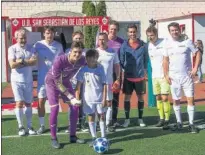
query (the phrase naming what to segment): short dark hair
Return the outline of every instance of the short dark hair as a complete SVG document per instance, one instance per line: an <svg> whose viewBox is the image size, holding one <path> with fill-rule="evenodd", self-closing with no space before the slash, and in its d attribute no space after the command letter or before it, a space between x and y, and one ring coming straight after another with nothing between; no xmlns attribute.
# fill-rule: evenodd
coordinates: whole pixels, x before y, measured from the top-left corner
<svg viewBox="0 0 205 155"><path fill-rule="evenodd" d="M74 41L73 43L72 41L71 48L71 49L75 48L79 48L84 49L84 44L82 42L78 42Z"/></svg>
<svg viewBox="0 0 205 155"><path fill-rule="evenodd" d="M138 31L138 29L136 25L137 24L130 24L127 26L127 30L131 28L137 29L135 30Z"/></svg>
<svg viewBox="0 0 205 155"><path fill-rule="evenodd" d="M168 31L170 31L170 27L177 27L180 31L180 27L179 23L175 22L173 22L169 24L168 27Z"/></svg>
<svg viewBox="0 0 205 155"><path fill-rule="evenodd" d="M90 49L86 51L86 58L90 57L94 57L99 55L97 51L98 50L92 49Z"/></svg>
<svg viewBox="0 0 205 155"><path fill-rule="evenodd" d="M49 26L45 26L43 32L46 33L44 32L48 30L49 31L55 32L55 31L54 27Z"/></svg>
<svg viewBox="0 0 205 155"><path fill-rule="evenodd" d="M153 26L149 26L146 31L146 33L151 32L153 32L156 36L158 33L158 32L157 28Z"/></svg>
<svg viewBox="0 0 205 155"><path fill-rule="evenodd" d="M118 22L114 20L110 20L109 23L109 25L115 25L119 31L119 23Z"/></svg>
<svg viewBox="0 0 205 155"><path fill-rule="evenodd" d="M101 34L100 32L98 36L104 36L108 37L108 34L104 32L101 32Z"/></svg>
<svg viewBox="0 0 205 155"><path fill-rule="evenodd" d="M82 31L79 30L72 33L72 38L76 35L78 34L82 36L83 37L84 37L84 33L83 35Z"/></svg>

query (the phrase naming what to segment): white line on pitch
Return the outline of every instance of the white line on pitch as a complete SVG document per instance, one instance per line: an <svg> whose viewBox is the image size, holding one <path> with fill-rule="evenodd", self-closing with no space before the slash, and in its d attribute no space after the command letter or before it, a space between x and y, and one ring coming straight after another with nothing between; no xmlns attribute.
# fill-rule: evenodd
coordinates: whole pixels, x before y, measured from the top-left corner
<svg viewBox="0 0 205 155"><path fill-rule="evenodd" d="M162 129L157 127L151 126L148 127L131 127L119 129L116 129L116 132L124 131L129 130L133 130L133 129L137 130L148 129ZM1 138L5 139L12 138L19 138L22 136L16 135L12 135L8 136L2 136ZM46 134L36 135L30 135L27 137L32 137L45 136L50 136L50 133L44 133ZM67 135L70 133L61 132L59 133L56 134L58 135ZM85 134L89 132L87 132L77 132L77 134ZM109 133L107 134L111 134L113 133ZM24 136L26 137L28 136Z"/></svg>

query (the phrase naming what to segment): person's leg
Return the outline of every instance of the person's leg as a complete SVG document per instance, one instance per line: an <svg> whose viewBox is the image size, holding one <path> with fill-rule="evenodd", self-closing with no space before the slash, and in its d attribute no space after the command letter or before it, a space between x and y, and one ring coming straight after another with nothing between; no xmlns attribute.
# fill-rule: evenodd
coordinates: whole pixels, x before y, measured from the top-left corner
<svg viewBox="0 0 205 155"><path fill-rule="evenodd" d="M32 124L32 110L33 94L33 84L32 82L30 83L25 83L24 91L23 92L25 100L25 113L27 121L28 134L29 133L31 135L35 135L36 133L37 132L33 129Z"/></svg>
<svg viewBox="0 0 205 155"><path fill-rule="evenodd" d="M23 114L24 116L23 110L24 102L23 91L23 87L22 83L16 82L11 82L12 90L14 95L14 99L16 103L15 112L18 124L19 132L17 133L21 136L24 136L26 133L26 131L23 124Z"/></svg>
<svg viewBox="0 0 205 155"><path fill-rule="evenodd" d="M105 115L104 111L105 113L105 108L102 107L102 104L97 104L96 109L97 107L97 113L98 113L100 117L99 120L100 120L99 125L100 125L101 137L106 137L105 126Z"/></svg>
<svg viewBox="0 0 205 155"><path fill-rule="evenodd" d="M55 86L46 84L46 88L48 101L50 106L50 112L51 110L49 120L50 127L51 139L51 143L52 147L58 149L60 148L60 144L58 142L57 137L56 133L57 135L57 119L59 111L59 102L58 104L59 98L59 94L60 94L56 87Z"/></svg>
<svg viewBox="0 0 205 155"><path fill-rule="evenodd" d="M163 127L164 131L165 130L169 129L169 123L171 110L171 106L169 100L168 99L168 95L161 95L163 106L163 108L165 119Z"/></svg>
<svg viewBox="0 0 205 155"><path fill-rule="evenodd" d="M163 104L162 100L161 95L156 95L157 107L160 119L158 123L157 122L156 127L162 127L164 123L164 113Z"/></svg>
<svg viewBox="0 0 205 155"><path fill-rule="evenodd" d="M82 144L86 142L82 139L79 139L76 135L76 131L78 118L79 108L78 106L74 106L70 104L69 107L70 105L70 142L73 143L78 143Z"/></svg>
<svg viewBox="0 0 205 155"><path fill-rule="evenodd" d="M146 85L145 81L139 81L141 82L136 82L134 85L134 89L136 92L138 99L138 124L142 127L146 126L147 125L143 122L143 118L144 102L144 95L146 91Z"/></svg>
<svg viewBox="0 0 205 155"><path fill-rule="evenodd" d="M170 93L170 86L167 81L163 78L160 83L161 89L161 94L162 94L161 96L163 104L163 108L164 112L165 120L163 128L164 130L169 129L169 122L171 110L171 107L168 97Z"/></svg>
<svg viewBox="0 0 205 155"><path fill-rule="evenodd" d="M199 82L201 83L203 80L203 76L202 72L201 63L198 68L198 73L197 71Z"/></svg>
<svg viewBox="0 0 205 155"><path fill-rule="evenodd" d="M130 100L133 90L133 83L129 81L126 79L124 79L123 86L123 93L125 94L124 103L125 119L125 121L123 125L121 126L126 127L128 127L130 123L130 115L129 117L130 111Z"/></svg>
<svg viewBox="0 0 205 155"><path fill-rule="evenodd" d="M90 131L92 138L92 139L96 139L97 138L96 129L95 115L95 113L91 114L88 115L88 119Z"/></svg>
<svg viewBox="0 0 205 155"><path fill-rule="evenodd" d="M119 123L117 123L117 118L119 103L119 94L121 93L113 93L112 108L112 125L116 126L114 127L119 126ZM113 81L116 81L116 75L114 72L113 77Z"/></svg>
<svg viewBox="0 0 205 155"><path fill-rule="evenodd" d="M110 83L107 88L107 98L106 96L107 104L106 119L106 126L111 125L112 117L112 106L113 94L111 90L112 85Z"/></svg>
<svg viewBox="0 0 205 155"><path fill-rule="evenodd" d="M182 96L181 84L180 79L181 78L177 79L179 78L174 78L172 77L171 85L170 86L173 102L173 107L175 114L177 122L172 129L173 130L178 130L182 129L182 125L181 112L180 100Z"/></svg>
<svg viewBox="0 0 205 155"><path fill-rule="evenodd" d="M187 77L183 79L183 87L184 93L187 98L187 103L188 103L187 107L187 111L189 118L189 129L191 133L197 133L198 131L195 126L194 123L195 106L194 101L194 84L193 79L187 76Z"/></svg>
<svg viewBox="0 0 205 155"><path fill-rule="evenodd" d="M119 93L115 93L113 94L112 109L112 123L115 127L115 125L117 122L118 109L119 105Z"/></svg>
<svg viewBox="0 0 205 155"><path fill-rule="evenodd" d="M156 97L157 104L157 108L159 115L160 119L158 123L157 122L156 127L160 127L163 126L164 122L164 113L162 99L160 93L161 95L160 80L157 78L153 78L152 80L153 88L153 92Z"/></svg>
<svg viewBox="0 0 205 155"><path fill-rule="evenodd" d="M38 86L38 113L40 125L39 131L38 129L37 133L40 134L44 133L45 129L45 117L44 119L45 115L45 104L47 95L46 94L46 90L45 85L40 85L42 86Z"/></svg>

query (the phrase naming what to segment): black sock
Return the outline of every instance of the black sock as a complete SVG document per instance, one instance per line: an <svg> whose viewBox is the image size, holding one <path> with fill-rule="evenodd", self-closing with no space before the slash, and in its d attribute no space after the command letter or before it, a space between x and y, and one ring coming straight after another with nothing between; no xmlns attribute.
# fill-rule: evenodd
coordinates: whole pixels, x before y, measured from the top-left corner
<svg viewBox="0 0 205 155"><path fill-rule="evenodd" d="M142 119L144 106L144 101L138 101L138 115L139 119Z"/></svg>
<svg viewBox="0 0 205 155"><path fill-rule="evenodd" d="M125 101L124 104L125 115L126 119L129 119L130 107L130 101Z"/></svg>

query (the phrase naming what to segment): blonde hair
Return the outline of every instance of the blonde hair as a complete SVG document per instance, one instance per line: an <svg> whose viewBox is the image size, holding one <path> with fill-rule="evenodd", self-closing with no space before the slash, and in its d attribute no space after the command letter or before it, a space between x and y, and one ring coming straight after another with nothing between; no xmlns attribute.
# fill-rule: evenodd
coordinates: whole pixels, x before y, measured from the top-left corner
<svg viewBox="0 0 205 155"><path fill-rule="evenodd" d="M19 34L21 34L26 35L26 31L25 30L21 28L22 29L19 29L15 31L15 35L14 35L17 40Z"/></svg>

